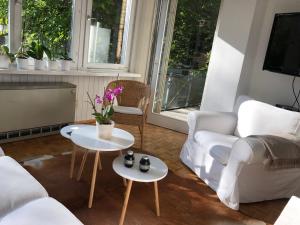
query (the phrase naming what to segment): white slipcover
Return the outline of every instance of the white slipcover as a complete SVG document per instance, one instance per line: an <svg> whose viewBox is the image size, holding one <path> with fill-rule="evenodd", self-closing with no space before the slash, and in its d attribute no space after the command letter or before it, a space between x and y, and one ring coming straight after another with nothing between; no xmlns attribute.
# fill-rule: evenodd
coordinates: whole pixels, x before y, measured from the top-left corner
<svg viewBox="0 0 300 225"><path fill-rule="evenodd" d="M0 146L0 156L4 156L5 155L3 150Z"/></svg>
<svg viewBox="0 0 300 225"><path fill-rule="evenodd" d="M74 216L65 207L55 200L48 197L48 194L41 184L36 180L20 165L13 159L7 156L2 156L0 159L0 225L51 225L82 225L82 223Z"/></svg>
<svg viewBox="0 0 300 225"><path fill-rule="evenodd" d="M114 105L114 111L120 113L128 114L139 115L143 115L143 113L141 109L139 108L133 107L129 107L116 105L115 107Z"/></svg>
<svg viewBox="0 0 300 225"><path fill-rule="evenodd" d="M2 217L16 208L26 203L35 199L48 196L47 192L39 182L34 178L21 166L17 162L11 158L7 156L2 156L4 157L0 157L0 218Z"/></svg>
<svg viewBox="0 0 300 225"><path fill-rule="evenodd" d="M0 225L82 225L82 223L66 208L60 203L54 199L49 197L47 198L41 198L30 202L17 209L6 216L0 221Z"/></svg>
<svg viewBox="0 0 300 225"><path fill-rule="evenodd" d="M300 223L300 218L299 214L300 210L300 198L293 196L283 210L279 217L276 221L274 225L299 225Z"/></svg>
<svg viewBox="0 0 300 225"><path fill-rule="evenodd" d="M273 171L265 170L263 164L265 149L263 145L255 139L245 136L252 135L266 134L287 135L299 135L299 129L300 113L279 109L273 106L253 100L246 96L241 96L237 101L234 112L230 113L214 112L192 112L188 115L189 135L182 149L180 157L182 161L216 192L221 201L229 207L238 210L240 201L244 203L290 197L293 195L300 195L300 169L289 169Z"/></svg>

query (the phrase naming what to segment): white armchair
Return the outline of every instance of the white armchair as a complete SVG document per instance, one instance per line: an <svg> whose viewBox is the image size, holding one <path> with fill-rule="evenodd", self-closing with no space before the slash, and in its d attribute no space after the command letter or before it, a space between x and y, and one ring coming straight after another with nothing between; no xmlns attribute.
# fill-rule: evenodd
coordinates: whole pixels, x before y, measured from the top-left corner
<svg viewBox="0 0 300 225"><path fill-rule="evenodd" d="M0 157L3 156L4 156L4 152L0 146Z"/></svg>
<svg viewBox="0 0 300 225"><path fill-rule="evenodd" d="M288 135L295 137L300 134L300 113L293 112L278 108L268 104L253 100L246 96L241 96L237 101L233 112L191 112L188 116L189 133L180 155L182 161L191 169L207 184L216 192L221 201L229 207L238 210L240 202L245 203L289 197L296 195L300 196L300 169L287 169L274 171L266 170L263 164L265 157L265 147L255 139L247 136L270 134L282 136Z"/></svg>

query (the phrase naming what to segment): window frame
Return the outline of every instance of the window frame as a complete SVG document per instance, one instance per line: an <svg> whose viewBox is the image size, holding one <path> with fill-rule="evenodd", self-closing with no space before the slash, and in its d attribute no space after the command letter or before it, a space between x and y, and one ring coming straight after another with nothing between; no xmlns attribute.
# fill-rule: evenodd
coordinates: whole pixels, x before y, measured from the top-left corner
<svg viewBox="0 0 300 225"><path fill-rule="evenodd" d="M130 61L130 51L131 49L133 36L134 20L136 12L136 0L127 0L127 4L126 11L130 13L126 13L125 20L124 34L125 41L123 37L122 50L121 56L125 57L125 62L119 64L109 63L88 63L88 54L89 44L90 30L92 7L93 0L88 0L86 8L85 15L81 14L84 18L81 19L86 21L85 28L80 31L85 33L81 34L84 36L84 43L82 43L84 47L82 65L83 68L89 70L95 70L99 69L103 71L111 70L123 72L125 71L128 72ZM125 53L123 50L125 48ZM129 19L129 24L128 22ZM125 43L125 47L124 46Z"/></svg>
<svg viewBox="0 0 300 225"><path fill-rule="evenodd" d="M125 61L123 64L103 63L87 63L88 57L90 20L88 19L92 11L92 0L73 0L73 15L71 23L71 40L70 55L73 60L71 67L72 70L88 71L93 72L129 72L129 67L131 59L131 50L133 39L134 28L137 5L137 0L126 0L131 3L130 13L126 15L125 20L128 22L125 22L124 33L126 32L126 37L123 41L122 46L125 44L125 53L122 48L121 56L125 56ZM8 14L9 22L9 46L12 52L16 52L21 45L22 21L22 4L23 0L9 0L9 16Z"/></svg>

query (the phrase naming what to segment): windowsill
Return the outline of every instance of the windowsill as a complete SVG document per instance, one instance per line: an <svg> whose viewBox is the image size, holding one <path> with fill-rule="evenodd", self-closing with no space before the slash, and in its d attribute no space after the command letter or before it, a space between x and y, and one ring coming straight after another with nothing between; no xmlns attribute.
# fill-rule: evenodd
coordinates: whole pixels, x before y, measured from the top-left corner
<svg viewBox="0 0 300 225"><path fill-rule="evenodd" d="M103 71L97 72L99 71L79 70L61 71L57 71L37 70L27 70L7 69L0 69L0 76L3 75L43 75L64 76L89 76L110 77L117 77L119 74L119 77L125 77L140 78L141 74L126 72L112 71L114 70L108 71Z"/></svg>

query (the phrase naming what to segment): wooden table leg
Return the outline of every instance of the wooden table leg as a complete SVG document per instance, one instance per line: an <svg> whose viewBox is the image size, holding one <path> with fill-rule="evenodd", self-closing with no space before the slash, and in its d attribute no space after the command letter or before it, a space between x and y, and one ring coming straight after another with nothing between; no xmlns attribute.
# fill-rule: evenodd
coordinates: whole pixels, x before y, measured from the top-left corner
<svg viewBox="0 0 300 225"><path fill-rule="evenodd" d="M133 181L132 180L128 180L128 181L125 197L124 201L121 215L119 223L119 225L123 225L124 221L127 208L129 198L130 194Z"/></svg>
<svg viewBox="0 0 300 225"><path fill-rule="evenodd" d="M127 181L126 178L123 178L123 184L126 188L127 185ZM123 156L122 151L121 149L119 152L120 156Z"/></svg>
<svg viewBox="0 0 300 225"><path fill-rule="evenodd" d="M76 152L77 150L75 145L73 145L73 149L71 159L70 175L71 180L73 176L75 162L76 156Z"/></svg>
<svg viewBox="0 0 300 225"><path fill-rule="evenodd" d="M99 161L98 165L99 165L98 169L101 170L102 170L101 156L99 151Z"/></svg>
<svg viewBox="0 0 300 225"><path fill-rule="evenodd" d="M160 216L160 212L159 199L158 188L158 184L156 180L154 183L155 198L156 212L157 216Z"/></svg>
<svg viewBox="0 0 300 225"><path fill-rule="evenodd" d="M90 193L88 207L91 208L93 203L93 199L95 186L97 171L99 156L99 151L97 151L96 154L94 164L92 179Z"/></svg>
<svg viewBox="0 0 300 225"><path fill-rule="evenodd" d="M84 153L80 167L79 172L78 170L77 181L79 181L80 180L84 167L88 153L87 149Z"/></svg>

